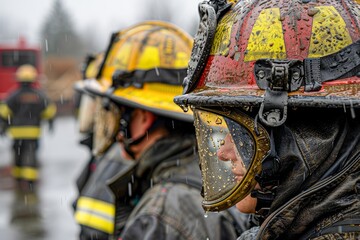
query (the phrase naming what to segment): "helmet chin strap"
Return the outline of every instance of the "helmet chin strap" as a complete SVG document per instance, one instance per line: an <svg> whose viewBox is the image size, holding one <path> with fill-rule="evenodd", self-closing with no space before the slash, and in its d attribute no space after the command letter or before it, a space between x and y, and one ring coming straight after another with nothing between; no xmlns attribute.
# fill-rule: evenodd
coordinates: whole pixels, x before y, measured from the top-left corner
<svg viewBox="0 0 360 240"><path fill-rule="evenodd" d="M135 154L131 149L131 147L136 145L143 141L146 136L147 136L148 132L147 130L144 134L136 139L130 138L125 138L122 142L124 146L124 150L134 159L135 159Z"/></svg>
<svg viewBox="0 0 360 240"><path fill-rule="evenodd" d="M262 163L262 170L260 175L255 176L256 181L260 184L260 190L254 190L250 193L252 197L257 198L256 213L259 217L258 221L261 223L266 217L269 213L270 207L276 195L276 190L279 184L278 173L280 165L279 158L276 152L273 134L273 130L271 127L270 134L270 139L271 147L269 156L264 159Z"/></svg>
<svg viewBox="0 0 360 240"><path fill-rule="evenodd" d="M159 121L155 120L151 126L144 132L144 134L136 138L136 139L132 138L130 128L131 116L134 109L130 108L128 108L122 113L122 117L120 121L120 133L122 133L123 137L122 144L123 142L124 149L128 155L130 155L134 160L135 158L135 153L131 149L132 146L135 146L142 142L148 135L150 133L159 125Z"/></svg>

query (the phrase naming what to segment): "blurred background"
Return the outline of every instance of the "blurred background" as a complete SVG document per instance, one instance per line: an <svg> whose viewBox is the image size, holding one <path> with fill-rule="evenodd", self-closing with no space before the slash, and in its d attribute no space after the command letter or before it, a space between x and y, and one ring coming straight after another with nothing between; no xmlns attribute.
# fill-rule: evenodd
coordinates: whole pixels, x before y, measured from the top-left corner
<svg viewBox="0 0 360 240"><path fill-rule="evenodd" d="M200 0L118 0L114 1L106 0L0 0L0 53L2 60L0 66L0 101L4 99L5 95L12 88L11 84L5 82L7 75L5 63L14 67L28 61L39 61L38 69L40 73L39 85L51 100L56 103L58 111L54 124L54 131L50 132L47 127L43 128L39 151L40 173L38 204L36 211L40 218L13 221L13 215L19 207L14 192L14 184L10 173L12 160L11 145L11 139L5 135L0 135L0 229L1 239L12 240L55 239L78 239L79 228L74 219L71 205L77 195L77 191L75 182L89 156L89 151L79 143L80 136L75 115L74 83L81 79L81 66L87 54L94 54L105 51L112 33L145 20L162 20L170 22L179 26L193 36L197 30L199 19L197 6ZM7 56L1 53L1 49L31 49L35 55L22 55L15 61L13 57L6 63Z"/></svg>
<svg viewBox="0 0 360 240"><path fill-rule="evenodd" d="M81 78L79 65L83 61L86 54L104 51L110 39L111 33L145 20L163 20L176 24L192 35L195 34L198 24L198 15L197 6L200 0L119 0L115 1L107 0L46 0L33 0L29 1L23 0L0 0L0 45L13 45L21 43L30 47L40 48L42 55L42 64L43 76L41 84L51 99L59 105L59 114L67 114L71 109L71 103L73 94L72 83Z"/></svg>

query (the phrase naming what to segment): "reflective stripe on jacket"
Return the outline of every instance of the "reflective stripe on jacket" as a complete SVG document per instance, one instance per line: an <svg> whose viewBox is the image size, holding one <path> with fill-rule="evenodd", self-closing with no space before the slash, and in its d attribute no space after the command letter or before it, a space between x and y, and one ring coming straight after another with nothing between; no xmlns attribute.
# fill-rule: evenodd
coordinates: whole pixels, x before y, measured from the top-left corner
<svg viewBox="0 0 360 240"><path fill-rule="evenodd" d="M19 89L15 91L8 97L4 103L0 104L0 117L4 119L8 122L9 128L9 133L12 138L17 139L36 139L40 137L40 123L42 119L51 119L55 116L56 112L56 106L49 101L43 92L28 85L22 85Z"/></svg>
<svg viewBox="0 0 360 240"><path fill-rule="evenodd" d="M104 232L110 234L113 232L114 226L114 222L115 208L113 203L103 201L92 198L82 196L78 199L77 204L77 209L75 214L75 218L78 223Z"/></svg>

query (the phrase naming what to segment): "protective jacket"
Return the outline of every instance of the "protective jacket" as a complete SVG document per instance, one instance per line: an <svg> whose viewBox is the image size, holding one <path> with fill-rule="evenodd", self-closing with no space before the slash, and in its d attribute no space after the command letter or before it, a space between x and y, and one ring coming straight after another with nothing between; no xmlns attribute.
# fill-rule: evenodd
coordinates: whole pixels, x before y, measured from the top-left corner
<svg viewBox="0 0 360 240"><path fill-rule="evenodd" d="M38 139L40 136L40 124L42 119L51 119L55 116L56 110L55 105L50 103L48 99L43 92L37 89L33 88L30 84L22 83L20 88L12 93L6 100L4 104L1 105L0 112L1 117L8 120L9 126L9 133L13 139Z"/></svg>
<svg viewBox="0 0 360 240"><path fill-rule="evenodd" d="M114 228L115 214L114 197L107 185L107 180L111 178L120 171L127 168L128 164L123 160L121 158L120 149L118 143L115 143L107 152L104 156L97 160L96 169L89 177L81 191L76 203L75 210L75 219L81 227L80 239L83 240L89 239L93 240L108 239L111 234L113 234Z"/></svg>
<svg viewBox="0 0 360 240"><path fill-rule="evenodd" d="M278 174L280 183L277 189L275 198L271 205L270 213L261 226L256 239L314 239L318 240L327 239L360 239L360 153L360 125L357 117L359 113L354 111L351 117L342 110L315 109L317 110L299 110L292 114L285 125L274 130L275 147L280 160L280 168Z"/></svg>
<svg viewBox="0 0 360 240"><path fill-rule="evenodd" d="M246 223L246 216L242 215L238 212L226 211L219 213L205 214L201 206L202 198L200 194L201 179L196 152L196 145L194 137L169 136L162 139L157 142L141 156L137 163L133 167L129 175L129 171L116 179L111 184L117 198L117 206L124 206L126 201L131 205L138 202L127 220L116 223L116 239L130 240L141 239L216 239L235 239L238 233L247 228ZM126 182L127 176L131 187L130 191L123 195L116 191L116 184ZM125 197L130 195L130 200L124 201ZM123 228L124 221L126 223L125 227Z"/></svg>

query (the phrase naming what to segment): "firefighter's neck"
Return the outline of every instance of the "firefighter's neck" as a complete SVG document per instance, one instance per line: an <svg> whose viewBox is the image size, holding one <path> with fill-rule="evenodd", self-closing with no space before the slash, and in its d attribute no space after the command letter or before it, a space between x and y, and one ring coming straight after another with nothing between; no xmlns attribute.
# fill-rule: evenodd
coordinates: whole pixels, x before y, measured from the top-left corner
<svg viewBox="0 0 360 240"><path fill-rule="evenodd" d="M149 148L158 140L168 134L168 132L166 128L162 126L158 126L154 129L154 125L158 117L151 112L145 110L139 109L135 109L132 114L130 125L131 138L135 141L138 139L143 138L140 142L130 145L130 149L133 154L134 158L137 159Z"/></svg>
<svg viewBox="0 0 360 240"><path fill-rule="evenodd" d="M148 149L156 142L160 139L168 135L168 131L164 128L162 127L160 127L150 132L146 131L146 136L139 144L131 146L130 148L131 150L134 154L135 159L136 159L140 158L143 153Z"/></svg>

